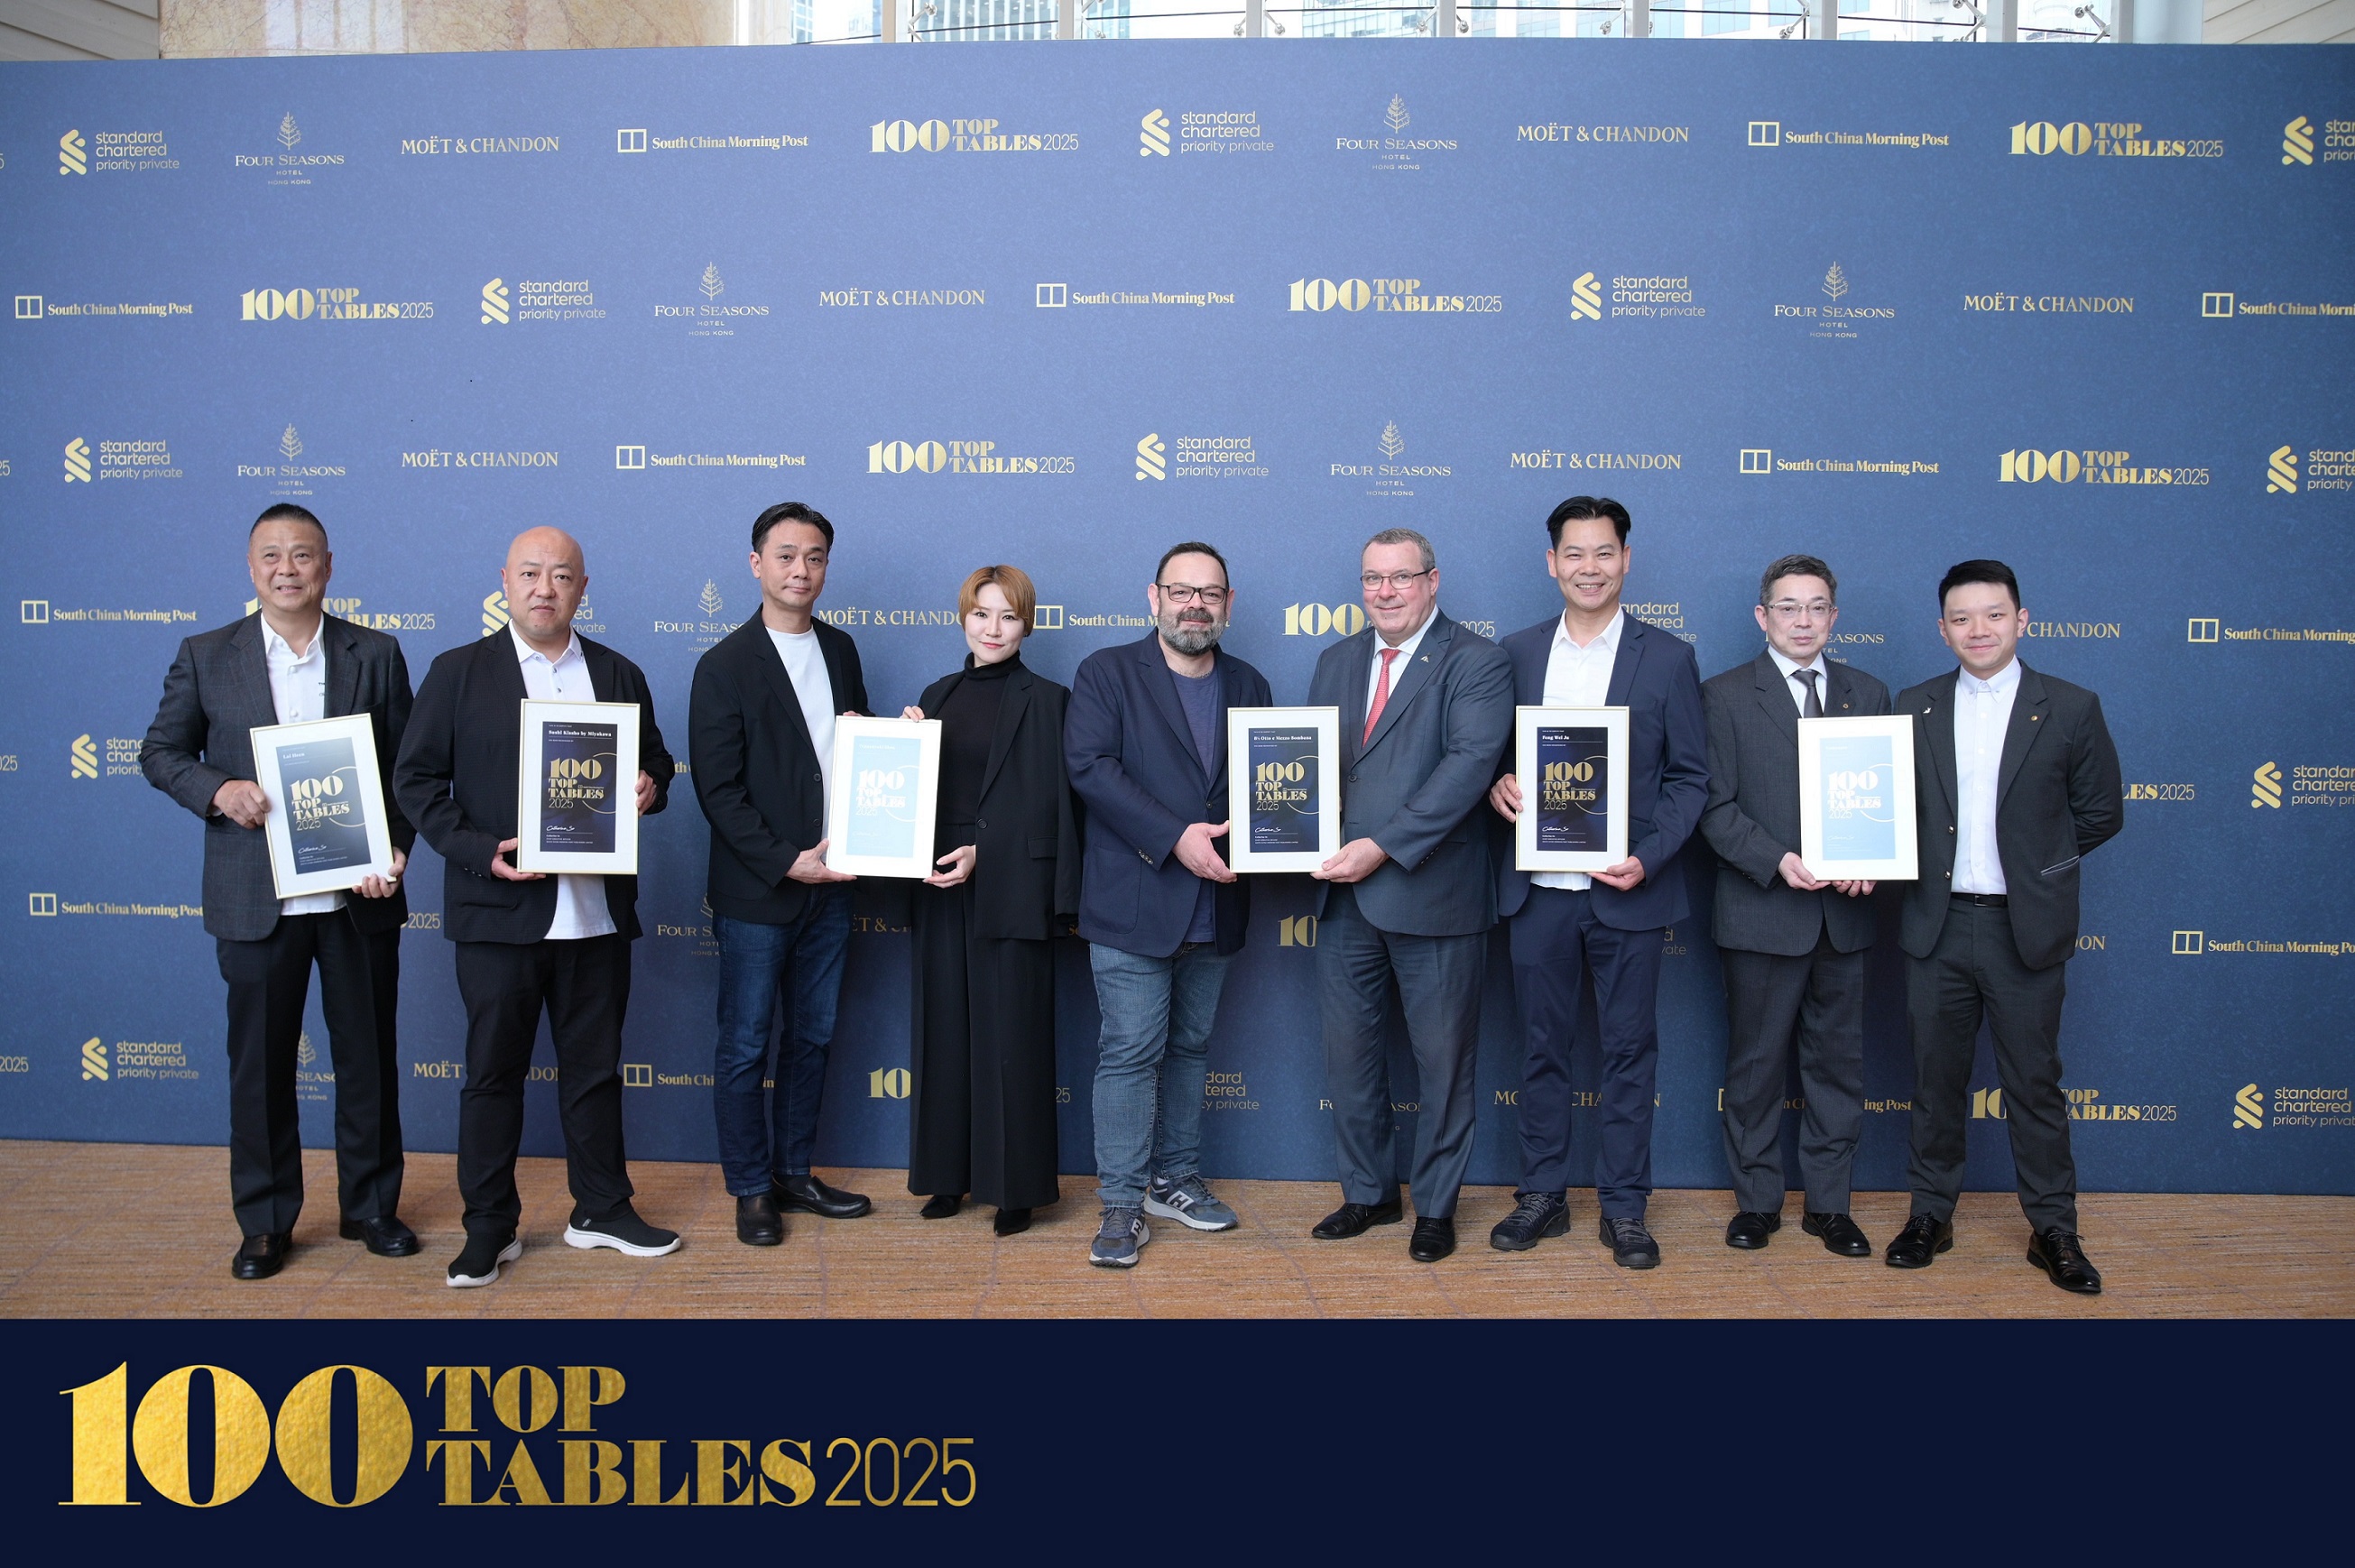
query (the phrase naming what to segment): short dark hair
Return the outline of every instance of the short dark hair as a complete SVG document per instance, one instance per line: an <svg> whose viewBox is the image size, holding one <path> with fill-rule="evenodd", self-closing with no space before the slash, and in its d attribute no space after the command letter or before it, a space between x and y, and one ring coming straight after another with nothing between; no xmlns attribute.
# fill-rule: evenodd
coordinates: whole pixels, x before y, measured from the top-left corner
<svg viewBox="0 0 2355 1568"><path fill-rule="evenodd" d="M262 524L277 521L290 521L306 525L319 531L324 541L327 536L325 527L314 514L301 506L290 503L280 503L268 507L258 517L249 531L249 540Z"/></svg>
<svg viewBox="0 0 2355 1568"><path fill-rule="evenodd" d="M780 522L798 522L814 528L820 532L829 550L835 539L835 529L830 521L816 510L802 503L788 501L767 507L756 517L751 533L751 548L756 552L762 549L768 533Z"/></svg>
<svg viewBox="0 0 2355 1568"><path fill-rule="evenodd" d="M2009 592L2015 611L2021 605L2021 599L2018 581L2011 569L2002 561L1992 560L1971 560L1955 564L1947 571L1939 584L1938 598L1942 613L1946 596L1955 587L1973 583L1990 583L2003 585Z"/></svg>
<svg viewBox="0 0 2355 1568"><path fill-rule="evenodd" d="M1623 505L1611 498L1582 496L1574 496L1560 503L1548 517L1547 523L1550 548L1558 549L1561 529L1566 521L1606 517L1613 522L1620 544L1625 545L1632 525L1630 514Z"/></svg>
<svg viewBox="0 0 2355 1568"><path fill-rule="evenodd" d="M1231 579L1227 563L1221 553L1212 545L1199 541L1188 541L1175 545L1166 550L1156 568L1155 580L1157 584L1169 561L1176 557L1184 554L1199 554L1218 561L1222 575L1231 586Z"/></svg>
<svg viewBox="0 0 2355 1568"><path fill-rule="evenodd" d="M1837 580L1828 565L1818 558L1805 554L1790 554L1778 559L1766 567L1760 582L1759 603L1764 606L1769 601L1772 586L1776 581L1788 576L1814 576L1825 581L1833 603L1837 603Z"/></svg>

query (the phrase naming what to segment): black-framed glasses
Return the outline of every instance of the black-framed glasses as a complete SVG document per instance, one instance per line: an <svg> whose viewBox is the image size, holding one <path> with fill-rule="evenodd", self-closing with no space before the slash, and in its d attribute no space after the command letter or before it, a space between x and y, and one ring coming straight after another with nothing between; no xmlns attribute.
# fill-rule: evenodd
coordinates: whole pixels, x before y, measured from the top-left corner
<svg viewBox="0 0 2355 1568"><path fill-rule="evenodd" d="M1428 574L1435 569L1428 568L1417 571L1388 573L1361 572L1360 581L1362 588L1369 592L1378 591L1386 585L1395 591L1402 592L1409 588L1416 579Z"/></svg>
<svg viewBox="0 0 2355 1568"><path fill-rule="evenodd" d="M1191 584L1158 582L1155 586L1173 605L1183 605L1199 601L1207 608L1217 609L1226 603L1231 591L1221 587L1199 587Z"/></svg>

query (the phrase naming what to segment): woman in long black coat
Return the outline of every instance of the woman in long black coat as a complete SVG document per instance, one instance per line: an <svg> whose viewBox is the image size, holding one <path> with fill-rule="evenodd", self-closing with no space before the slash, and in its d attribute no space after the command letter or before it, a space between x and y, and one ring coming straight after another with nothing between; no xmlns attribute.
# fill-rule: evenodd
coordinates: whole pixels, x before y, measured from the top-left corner
<svg viewBox="0 0 2355 1568"><path fill-rule="evenodd" d="M1001 564L975 571L960 592L960 616L970 653L964 668L933 683L905 717L939 720L943 727L934 872L914 891L911 1192L928 1196L924 1218L954 1216L965 1193L997 1209L994 1229L1002 1236L1028 1229L1033 1209L1058 1200L1053 934L1077 909L1082 853L1061 744L1069 689L1033 673L1020 660L1021 645L1035 621L1035 587L1021 570Z"/></svg>

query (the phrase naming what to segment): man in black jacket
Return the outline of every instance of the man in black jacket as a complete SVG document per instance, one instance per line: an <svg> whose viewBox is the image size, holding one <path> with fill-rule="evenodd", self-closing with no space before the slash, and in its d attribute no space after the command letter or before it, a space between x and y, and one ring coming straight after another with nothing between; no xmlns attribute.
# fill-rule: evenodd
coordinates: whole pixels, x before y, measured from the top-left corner
<svg viewBox="0 0 2355 1568"><path fill-rule="evenodd" d="M822 514L790 501L762 511L751 529L751 571L762 587L761 613L699 658L692 683L689 737L692 783L710 828L709 899L721 958L714 1097L722 1173L737 1205L737 1236L747 1245L779 1245L784 1208L846 1219L868 1212L869 1199L826 1185L810 1168L851 923L850 876L826 866L826 822L836 715L868 711L860 662L853 638L813 615L825 584L835 528ZM762 1093L780 993L790 988L767 1106Z"/></svg>
<svg viewBox="0 0 2355 1568"><path fill-rule="evenodd" d="M2117 833L2124 820L2120 763L2094 693L2026 667L2015 655L2024 614L2014 573L1998 560L1967 560L1950 569L1940 585L1941 635L1961 667L1902 692L1895 710L1915 714L1921 874L1903 904L1901 927L1916 1072L1909 1176L1913 1214L1885 1254L1891 1267L1922 1268L1953 1245L1952 1218L1965 1172L1968 1078L1982 1018L1990 1023L2020 1202L2033 1232L2027 1257L2066 1291L2098 1294L2101 1280L2076 1235L2075 1179L2058 1039L2068 962L2078 936L2081 858Z"/></svg>
<svg viewBox="0 0 2355 1568"><path fill-rule="evenodd" d="M1762 1249L1779 1227L1786 1190L1781 1136L1786 1080L1795 1051L1803 1090L1797 1157L1806 1191L1802 1227L1838 1256L1870 1257L1872 1246L1849 1215L1852 1165L1862 1123L1865 955L1876 934L1870 880L1820 882L1800 859L1801 816L1798 720L1886 715L1889 690L1875 677L1825 656L1838 613L1832 569L1816 557L1791 554L1770 564L1763 576L1755 617L1768 645L1756 657L1715 676L1701 686L1708 739L1708 797L1699 828L1718 856L1713 933L1724 970L1729 1032L1721 1116L1737 1211L1725 1233L1729 1247Z"/></svg>
<svg viewBox="0 0 2355 1568"><path fill-rule="evenodd" d="M641 729L634 805L642 816L663 810L675 765L657 730L645 677L632 661L572 632L571 623L589 580L579 543L559 529L537 527L515 539L501 575L512 621L506 630L438 656L422 683L394 775L400 805L445 862L444 933L456 946L457 980L467 1017L467 1075L461 1093L458 1167L467 1242L447 1272L452 1286L488 1285L519 1253L520 1203L513 1174L523 1125L524 1089L540 1015L547 1011L559 1069L559 1095L574 1209L563 1237L569 1244L653 1257L678 1248L677 1234L645 1223L633 1210L623 1140L619 1051L630 986L630 943L639 935L634 877L523 872L507 857L517 848L520 706L525 699L635 702Z"/></svg>
<svg viewBox="0 0 2355 1568"><path fill-rule="evenodd" d="M386 795L394 859L390 877L368 877L352 891L278 899L262 826L270 806L254 777L251 728L365 713L371 718L380 773L388 779L412 701L406 665L396 639L323 613L333 561L323 525L303 507L270 507L250 530L249 566L258 598L254 614L182 643L140 757L147 780L205 821L204 917L229 993L231 1201L244 1238L231 1264L234 1278L266 1279L282 1268L304 1194L295 1075L310 969L317 965L335 1071L340 1234L388 1257L415 1254L420 1243L397 1214L404 1166L399 1114L396 1028L400 933L409 913L400 882L415 831Z"/></svg>

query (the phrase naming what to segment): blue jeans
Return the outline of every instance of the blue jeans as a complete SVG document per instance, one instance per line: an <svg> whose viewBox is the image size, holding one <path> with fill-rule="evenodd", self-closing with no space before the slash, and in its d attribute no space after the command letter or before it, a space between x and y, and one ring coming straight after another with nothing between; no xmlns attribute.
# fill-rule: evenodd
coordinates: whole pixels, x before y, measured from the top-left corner
<svg viewBox="0 0 2355 1568"><path fill-rule="evenodd" d="M1102 1019L1099 1063L1093 1087L1093 1121L1102 1206L1139 1207L1154 1175L1174 1181L1199 1174L1208 1040L1231 955L1219 955L1210 945L1184 945L1171 957L1153 958L1092 943L1090 953Z"/></svg>
<svg viewBox="0 0 2355 1568"><path fill-rule="evenodd" d="M720 960L714 1099L720 1159L728 1192L742 1198L768 1191L774 1179L809 1173L850 927L850 895L847 885L814 887L802 915L788 924L766 924L713 916ZM773 1087L765 1111L762 1093L780 994L785 1010Z"/></svg>

